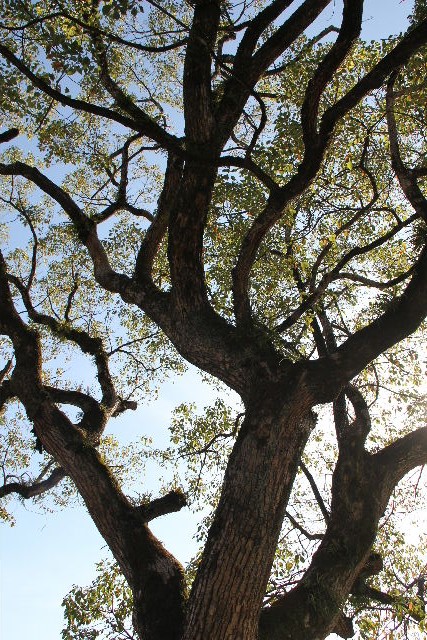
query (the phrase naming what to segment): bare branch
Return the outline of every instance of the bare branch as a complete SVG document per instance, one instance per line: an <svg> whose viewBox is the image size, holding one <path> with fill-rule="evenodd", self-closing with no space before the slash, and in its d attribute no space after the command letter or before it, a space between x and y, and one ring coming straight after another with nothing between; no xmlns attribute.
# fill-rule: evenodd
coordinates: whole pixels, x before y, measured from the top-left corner
<svg viewBox="0 0 427 640"><path fill-rule="evenodd" d="M3 143L8 142L13 139L19 135L19 130L15 128L12 128L0 134L0 143Z"/></svg>
<svg viewBox="0 0 427 640"><path fill-rule="evenodd" d="M299 531L309 540L320 540L323 538L323 534L313 534L308 531L287 511L286 510L285 516L291 523L293 527L297 529Z"/></svg>
<svg viewBox="0 0 427 640"><path fill-rule="evenodd" d="M0 499L12 493L17 493L21 498L28 499L42 494L50 490L59 484L67 475L61 467L56 467L47 479L38 482L30 483L17 482L7 483L0 487Z"/></svg>
<svg viewBox="0 0 427 640"><path fill-rule="evenodd" d="M299 465L304 474L308 481L324 518L325 522L328 522L330 515L328 510L320 493L316 483L312 475L305 464L301 460Z"/></svg>

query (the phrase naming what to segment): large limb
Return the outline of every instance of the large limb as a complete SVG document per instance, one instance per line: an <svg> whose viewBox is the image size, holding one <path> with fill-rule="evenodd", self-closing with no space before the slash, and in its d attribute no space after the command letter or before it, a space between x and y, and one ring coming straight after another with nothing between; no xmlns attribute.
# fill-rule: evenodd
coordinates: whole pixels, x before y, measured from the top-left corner
<svg viewBox="0 0 427 640"><path fill-rule="evenodd" d="M199 279L197 281L202 303L197 313L193 311L198 298L192 298L192 291L177 287L170 293L160 291L149 276L149 269L162 233L163 221L153 223L159 225L147 241L150 252L144 265L144 251L145 243L136 265L141 267L133 277L115 271L110 264L107 252L98 236L95 222L87 216L67 192L34 167L22 162L16 162L9 164L0 164L0 175L22 176L35 184L58 204L71 221L82 244L86 248L93 263L94 276L99 285L107 290L120 295L125 302L136 305L155 321L170 339L180 353L192 363L225 382L245 398L253 378L272 366L276 366L281 358L271 346L254 343L249 335L242 336L229 324L215 313L207 303ZM188 257L185 244L181 243L176 257L184 270L188 267ZM160 198L160 206L168 208L172 206L173 194L164 193ZM173 185L179 180L180 165L173 170ZM194 216L194 202L189 202L187 209L181 210L182 216L187 215L188 208L193 207ZM205 204L206 194L202 193L201 197ZM173 187L167 182L164 189ZM194 172L201 171L199 166Z"/></svg>
<svg viewBox="0 0 427 640"><path fill-rule="evenodd" d="M29 318L35 323L47 327L58 339L70 341L79 347L82 352L93 357L97 372L97 377L102 393L100 403L87 393L69 389L60 389L45 385L44 388L53 402L73 405L81 410L83 416L77 426L85 431L94 443L98 441L110 416L114 416L129 408L136 409L136 403L122 400L117 395L109 367L109 357L104 348L101 338L92 336L84 329L75 327L70 321L70 313L75 295L78 288L78 281L74 278L74 284L68 296L64 314L64 323L59 319L37 310L33 304L31 297L31 287L35 277L37 265L38 238L30 216L22 206L11 201L10 204L22 214L30 228L33 239L33 247L30 272L26 282L14 275L7 274L8 280L16 287L20 294ZM9 381L5 381L2 386L3 390L11 390Z"/></svg>
<svg viewBox="0 0 427 640"><path fill-rule="evenodd" d="M379 521L396 485L408 471L427 462L427 428L423 427L399 439L393 444L374 454L369 454L363 446L371 425L368 410L361 393L351 386L346 392L354 408L355 418L340 436L338 461L333 476L331 510L326 532L310 566L297 587L280 598L270 607L263 610L260 623L260 639L272 640L324 638L343 624L342 607L349 594L355 590L368 564Z"/></svg>
<svg viewBox="0 0 427 640"><path fill-rule="evenodd" d="M165 503L160 510L156 504L152 510L133 506L124 495L94 446L86 439L84 435L53 402L41 379L42 357L38 334L26 325L15 308L8 284L4 260L0 256L0 331L12 340L16 364L9 382L13 393L22 403L38 437L45 448L73 481L84 500L91 516L116 558L133 591L135 606L135 626L140 636L152 640L156 640L160 637L166 640L176 640L180 638L183 619L184 582L181 567L174 557L166 551L148 528L147 521L157 513L165 513ZM176 510L177 504L171 500L171 510Z"/></svg>
<svg viewBox="0 0 427 640"><path fill-rule="evenodd" d="M203 260L203 234L217 169L196 160L188 159L185 164L175 204L170 211L168 252L174 304L184 313L198 313L202 310L208 311L208 306ZM215 161L219 156L219 150L216 146L214 138L215 124L212 85L212 56L220 19L220 3L214 0L201 0L196 3L185 56L183 88L186 147L189 152L208 161Z"/></svg>
<svg viewBox="0 0 427 640"><path fill-rule="evenodd" d="M214 129L214 105L212 87L212 53L214 49L220 20L220 3L216 0L196 0L192 23L189 34L184 66L183 92L185 127L187 146L191 151L194 145L199 152L201 145L207 144L206 152L209 153L209 148L212 143L212 137Z"/></svg>
<svg viewBox="0 0 427 640"><path fill-rule="evenodd" d="M391 75L387 84L386 108L388 131L390 146L390 152L393 168L403 192L414 209L427 224L427 207L426 200L418 184L418 172L410 169L406 167L402 159L399 145L398 132L394 109L395 101L394 85L397 77L397 71Z"/></svg>
<svg viewBox="0 0 427 640"><path fill-rule="evenodd" d="M251 227L243 240L233 275L233 290L236 320L247 321L251 314L248 293L250 272L260 245L265 236L281 215L286 204L305 190L318 172L328 141L328 137L321 137L317 130L320 99L327 84L349 52L360 32L363 4L361 0L345 3L341 27L336 41L319 65L307 86L301 113L301 122L304 146L304 157L298 171L286 185L272 194L267 205Z"/></svg>

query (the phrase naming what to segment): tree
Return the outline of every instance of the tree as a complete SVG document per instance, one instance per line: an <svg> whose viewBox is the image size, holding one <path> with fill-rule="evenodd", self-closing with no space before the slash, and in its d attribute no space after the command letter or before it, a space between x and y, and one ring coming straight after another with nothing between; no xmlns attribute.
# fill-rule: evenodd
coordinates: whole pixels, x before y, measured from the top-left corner
<svg viewBox="0 0 427 640"><path fill-rule="evenodd" d="M359 41L364 0L345 0L341 24L316 31L316 18L323 16L329 0L306 0L295 9L289 0L243 3L198 0L188 3L121 0L2 1L1 32L3 144L24 133L35 137L34 157L7 146L0 167L4 210L15 214L31 234L28 247L15 246L16 220L11 225L11 249L0 262L0 322L5 360L0 391L1 405L23 408L44 459L37 477L27 479L17 471L24 463L15 414L6 413L7 437L3 497L16 493L24 498L43 494L66 478L73 483L112 552L132 594L134 632L146 640L325 638L333 629L345 638L354 634L349 614L378 602L423 623L424 574L414 576L415 593L405 600L368 581L382 570L382 559L374 550L391 496L406 474L427 461L427 427L423 426L421 345L427 308L426 200L421 189L425 180L424 83L416 80L424 64L427 29L423 3L417 2L410 27L403 36L368 46ZM149 521L185 507L187 497L176 486L157 499L129 500L100 442L109 419L135 406L157 376L182 367L185 360L239 394L244 408L236 419L220 402L203 421L194 419L189 439L179 415L173 429L192 471L195 455L225 468L219 496L212 495L215 512L208 520L204 548L192 569L191 590L188 594L182 566L151 533ZM63 350L93 359L97 384L69 380L55 360ZM297 491L303 473L323 518L322 532L311 533L314 515L288 510L291 491ZM292 585L288 542L301 533L313 542L312 553ZM323 463L331 470L330 501L315 484ZM397 401L401 416L394 425L387 425L386 392ZM331 429L322 430L313 407L329 405Z"/></svg>

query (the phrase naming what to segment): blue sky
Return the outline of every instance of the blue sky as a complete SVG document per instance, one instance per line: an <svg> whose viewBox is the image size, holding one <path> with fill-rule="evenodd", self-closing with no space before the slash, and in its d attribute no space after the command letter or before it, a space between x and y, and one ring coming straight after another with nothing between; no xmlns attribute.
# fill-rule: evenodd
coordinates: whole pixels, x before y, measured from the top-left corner
<svg viewBox="0 0 427 640"><path fill-rule="evenodd" d="M17 523L13 529L3 525L0 530L1 541L0 610L0 636L2 640L14 640L30 637L34 640L59 640L62 626L61 600L73 584L86 585L95 577L95 563L107 555L105 544L83 507L75 507L51 514L42 514L29 503L22 507L18 503L14 511ZM185 376L163 386L158 400L120 420L120 430L126 440L143 435L151 435L156 441L158 436L166 433L171 411L175 405L187 400L197 400L202 406L212 401L212 391L203 386L194 371ZM364 35L367 40L384 37L405 29L406 17L412 6L411 0L367 0L365 6ZM195 531L195 520L184 511L158 520L153 527L154 532L164 541L169 549L183 562L190 558L194 549L191 539L191 530ZM341 2L335 0L325 12L326 19L338 24L341 13Z"/></svg>

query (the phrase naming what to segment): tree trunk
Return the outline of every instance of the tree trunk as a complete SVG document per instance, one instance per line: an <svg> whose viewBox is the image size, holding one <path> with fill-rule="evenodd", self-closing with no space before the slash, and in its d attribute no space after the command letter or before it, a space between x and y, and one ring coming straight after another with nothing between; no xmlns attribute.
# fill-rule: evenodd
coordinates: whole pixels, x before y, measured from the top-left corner
<svg viewBox="0 0 427 640"><path fill-rule="evenodd" d="M254 640L258 634L258 619L281 528L285 510L297 469L301 453L313 425L313 418L310 408L309 395L305 389L284 399L286 386L281 384L259 385L247 409L246 416L232 453L226 473L221 496L189 602L185 640Z"/></svg>

